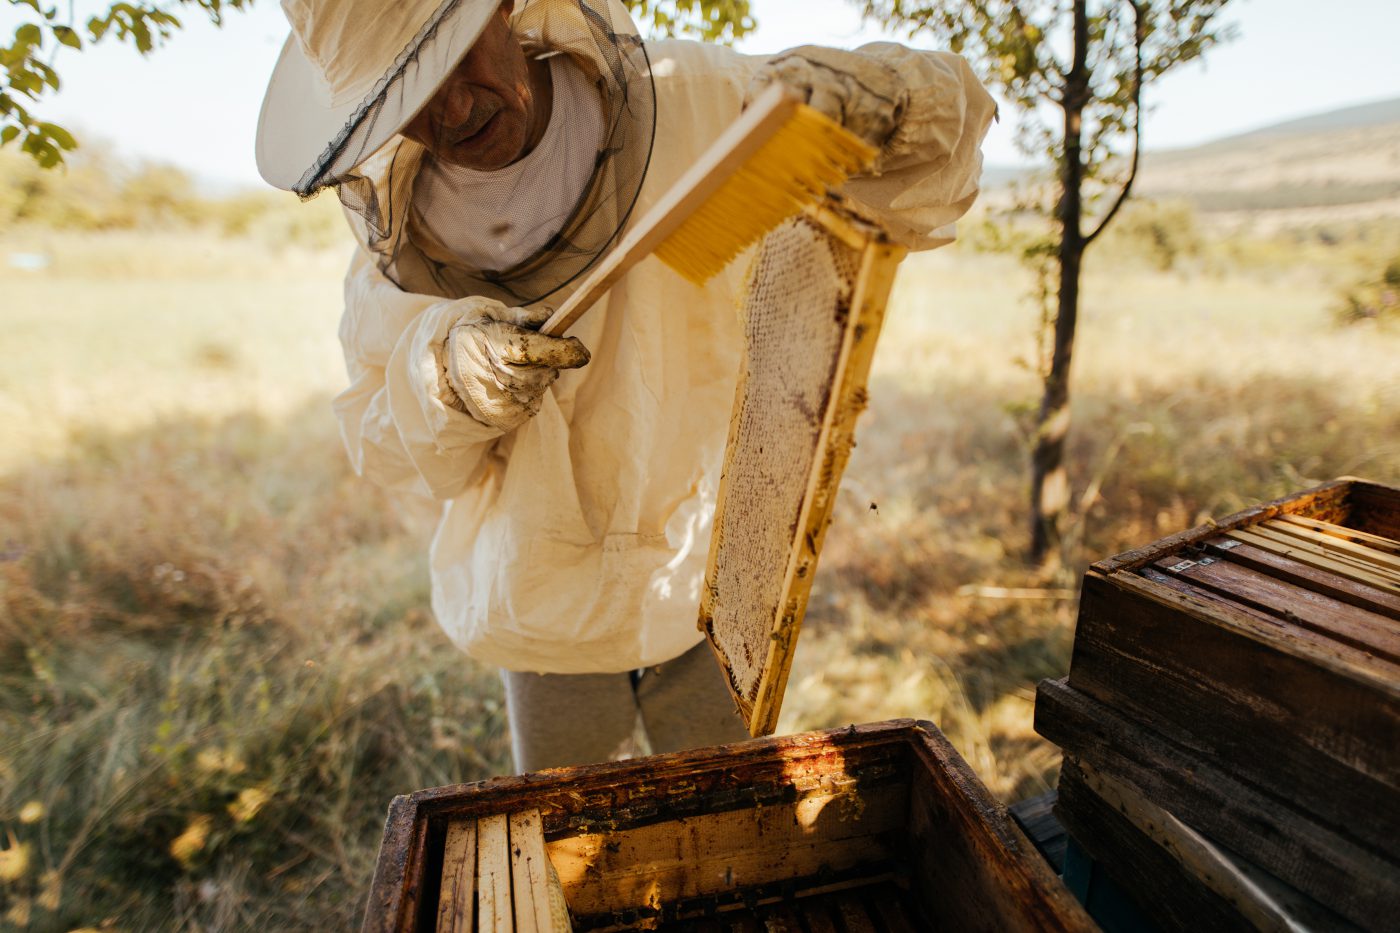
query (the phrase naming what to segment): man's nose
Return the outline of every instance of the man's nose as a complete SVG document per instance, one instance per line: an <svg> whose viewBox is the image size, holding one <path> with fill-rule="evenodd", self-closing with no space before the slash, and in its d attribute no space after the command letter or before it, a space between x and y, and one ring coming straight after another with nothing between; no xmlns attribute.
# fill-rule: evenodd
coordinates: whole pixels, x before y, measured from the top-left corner
<svg viewBox="0 0 1400 933"><path fill-rule="evenodd" d="M445 127L455 127L467 122L474 104L474 96L471 86L465 82L454 80L445 85L440 92L440 120Z"/></svg>

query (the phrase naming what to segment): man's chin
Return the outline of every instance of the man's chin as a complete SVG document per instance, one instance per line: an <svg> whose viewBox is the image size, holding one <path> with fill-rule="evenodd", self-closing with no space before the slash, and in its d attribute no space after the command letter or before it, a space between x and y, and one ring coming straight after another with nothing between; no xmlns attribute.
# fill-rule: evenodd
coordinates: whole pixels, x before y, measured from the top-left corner
<svg viewBox="0 0 1400 933"><path fill-rule="evenodd" d="M523 146L522 133L512 132L514 126L488 125L477 138L454 145L445 154L446 160L458 166L479 171L494 171L510 165L521 157ZM497 119L493 123L502 124L503 120Z"/></svg>

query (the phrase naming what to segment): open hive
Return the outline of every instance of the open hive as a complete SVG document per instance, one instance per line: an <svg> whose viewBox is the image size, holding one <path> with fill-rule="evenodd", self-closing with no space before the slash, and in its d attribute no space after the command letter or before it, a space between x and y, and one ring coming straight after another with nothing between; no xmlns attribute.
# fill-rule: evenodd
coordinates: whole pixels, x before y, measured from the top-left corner
<svg viewBox="0 0 1400 933"><path fill-rule="evenodd" d="M483 781L397 797L391 806L364 924L364 931L548 929L535 920L548 914L498 869L467 872L451 842L465 825L508 825L512 814L538 815L539 845L556 874L575 930L689 930L890 931L943 929L1013 931L1094 929L1088 918L962 759L932 725L905 720ZM525 859L513 836L492 864Z"/></svg>
<svg viewBox="0 0 1400 933"><path fill-rule="evenodd" d="M1244 512L1095 564L1085 576L1069 677L1040 684L1035 727L1067 754L1059 812L1068 830L1128 888L1163 903L1182 902L1178 893L1153 891L1168 874L1144 861L1118 857L1133 832L1164 841L1163 825L1180 822L1182 830L1167 857L1179 867L1194 859L1196 880L1205 846L1221 846L1354 924L1373 929L1391 928L1400 902L1400 490L1358 480L1340 480ZM1180 928L1204 928L1199 917L1187 917ZM1233 896L1208 900L1222 911Z"/></svg>

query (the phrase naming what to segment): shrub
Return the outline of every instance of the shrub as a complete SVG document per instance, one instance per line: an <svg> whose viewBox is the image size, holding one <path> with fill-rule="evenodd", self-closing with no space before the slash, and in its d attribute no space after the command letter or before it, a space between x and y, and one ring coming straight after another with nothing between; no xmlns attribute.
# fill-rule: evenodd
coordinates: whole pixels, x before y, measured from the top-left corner
<svg viewBox="0 0 1400 933"><path fill-rule="evenodd" d="M1400 254L1386 264L1379 277L1365 280L1344 291L1341 303L1335 310L1336 319L1343 324L1352 324L1370 320L1400 320Z"/></svg>
<svg viewBox="0 0 1400 933"><path fill-rule="evenodd" d="M222 236L254 239L279 247L292 245L321 248L345 241L345 226L335 197L326 197L304 205L289 193L252 189L209 197L194 178L177 167L158 163L127 164L100 146L92 146L70 156L61 169L43 170L26 155L0 149L0 224L47 229L89 231L210 229Z"/></svg>
<svg viewBox="0 0 1400 933"><path fill-rule="evenodd" d="M1160 271L1170 271L1179 267L1182 262L1198 257L1203 252L1203 240L1194 208L1184 201L1134 201L1128 203L1105 232L1104 244L1109 251L1137 259Z"/></svg>

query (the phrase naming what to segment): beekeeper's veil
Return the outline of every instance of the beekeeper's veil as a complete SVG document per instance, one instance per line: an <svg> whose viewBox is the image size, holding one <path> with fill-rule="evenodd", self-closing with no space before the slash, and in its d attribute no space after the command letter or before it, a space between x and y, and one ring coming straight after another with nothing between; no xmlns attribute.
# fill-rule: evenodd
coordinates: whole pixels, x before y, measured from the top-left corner
<svg viewBox="0 0 1400 933"><path fill-rule="evenodd" d="M655 98L647 57L634 23L619 0L515 0L510 24L528 56L565 53L601 94L602 124L594 171L559 229L530 254L504 269L470 268L428 232L420 219L423 203L414 204L414 184L434 157L424 146L399 135L466 54L502 3L498 0L282 0L292 30L270 81L258 127L257 160L267 182L305 197L335 186L363 243L376 258L382 271L405 290L454 298L476 293L523 305L549 297L584 272L616 236L634 205L649 161L655 122ZM598 119L555 107L550 119ZM452 205L433 204L434 217L453 216Z"/></svg>

